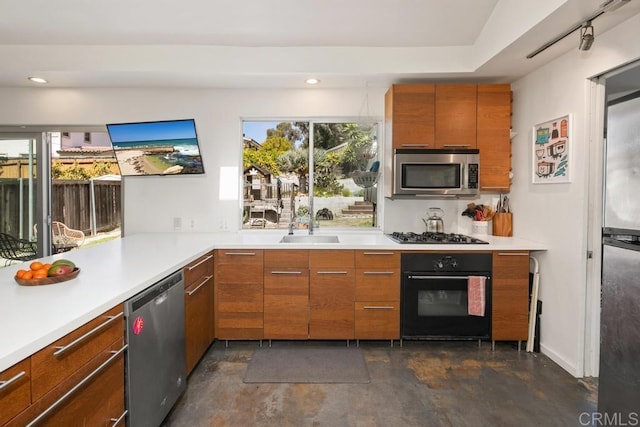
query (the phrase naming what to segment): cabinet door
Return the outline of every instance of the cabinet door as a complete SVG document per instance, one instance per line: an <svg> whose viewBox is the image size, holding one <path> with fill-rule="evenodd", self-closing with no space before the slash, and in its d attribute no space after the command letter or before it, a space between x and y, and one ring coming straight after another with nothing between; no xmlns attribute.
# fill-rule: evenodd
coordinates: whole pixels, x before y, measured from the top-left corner
<svg viewBox="0 0 640 427"><path fill-rule="evenodd" d="M510 191L511 151L510 129L511 125L511 90L509 84L497 84L495 85L478 85L477 94L477 147L480 152L480 189L490 191Z"/></svg>
<svg viewBox="0 0 640 427"><path fill-rule="evenodd" d="M492 340L496 341L503 340L511 341L520 340L526 340L528 336L529 283L529 251L501 251L493 253L492 308Z"/></svg>
<svg viewBox="0 0 640 427"><path fill-rule="evenodd" d="M8 421L29 406L31 402L31 388L30 359L28 358L0 373L0 425L4 425Z"/></svg>
<svg viewBox="0 0 640 427"><path fill-rule="evenodd" d="M265 268L264 277L264 339L308 339L309 307L309 269L297 268Z"/></svg>
<svg viewBox="0 0 640 427"><path fill-rule="evenodd" d="M209 275L202 278L200 283L196 282L189 287L185 289L185 353L186 369L187 375L192 371L211 343L211 330L213 327L213 321L212 317L213 313L213 276Z"/></svg>
<svg viewBox="0 0 640 427"><path fill-rule="evenodd" d="M387 94L385 100L385 125L390 131L389 137L391 138L393 148L434 148L435 124L435 88L433 84L418 84L404 85L392 85Z"/></svg>
<svg viewBox="0 0 640 427"><path fill-rule="evenodd" d="M355 273L353 268L338 269L334 268L311 268L309 289L310 309L309 339L354 339L354 291Z"/></svg>
<svg viewBox="0 0 640 427"><path fill-rule="evenodd" d="M465 149L476 148L476 119L477 97L477 86L473 84L437 84L435 94L435 140L436 148L450 148Z"/></svg>
<svg viewBox="0 0 640 427"><path fill-rule="evenodd" d="M214 292L215 319L216 339L263 339L263 250L218 250L216 254Z"/></svg>

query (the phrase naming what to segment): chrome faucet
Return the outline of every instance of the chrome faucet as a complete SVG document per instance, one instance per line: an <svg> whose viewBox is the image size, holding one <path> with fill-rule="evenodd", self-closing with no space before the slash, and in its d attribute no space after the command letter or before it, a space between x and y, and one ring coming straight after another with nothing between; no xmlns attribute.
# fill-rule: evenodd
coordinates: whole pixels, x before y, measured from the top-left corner
<svg viewBox="0 0 640 427"><path fill-rule="evenodd" d="M294 184L293 183L291 188L290 207L290 222L288 226L288 233L289 235L293 235L295 215L295 191L298 187L298 185Z"/></svg>

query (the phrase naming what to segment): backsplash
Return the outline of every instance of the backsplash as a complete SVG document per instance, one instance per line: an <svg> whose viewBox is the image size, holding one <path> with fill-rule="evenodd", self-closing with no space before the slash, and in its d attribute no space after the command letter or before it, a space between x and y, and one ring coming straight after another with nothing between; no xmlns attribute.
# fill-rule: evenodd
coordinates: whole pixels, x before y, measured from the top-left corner
<svg viewBox="0 0 640 427"><path fill-rule="evenodd" d="M384 199L384 221L382 225L384 233L390 233L396 231L421 233L427 230L423 218L427 217L429 208L437 207L443 210L444 232L451 233L472 234L472 220L461 215L469 203L482 204L493 206L493 201L499 199L499 194L485 194L476 199L418 199L414 200L402 199L396 200ZM491 227L488 232L491 233Z"/></svg>

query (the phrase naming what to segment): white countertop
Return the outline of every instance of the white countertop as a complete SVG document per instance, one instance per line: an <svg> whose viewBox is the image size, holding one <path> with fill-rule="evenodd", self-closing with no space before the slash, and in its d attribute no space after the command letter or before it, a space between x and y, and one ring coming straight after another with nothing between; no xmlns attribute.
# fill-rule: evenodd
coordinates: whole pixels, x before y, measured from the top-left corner
<svg viewBox="0 0 640 427"><path fill-rule="evenodd" d="M415 250L447 252L452 251L545 250L544 245L522 239L490 236L476 236L490 243L486 245L467 245L449 244L443 245L399 244L392 241L380 232L321 232L316 234L337 234L341 242L329 244L309 243L304 244L278 243L286 232L282 230L274 231L262 230L258 232L196 233L162 233L140 234L44 258L48 262L61 258L71 259L81 271L77 278L62 283L40 286L20 286L14 281L15 272L25 265L15 265L0 269L0 372L34 353L116 305L121 303L212 249L285 249L289 248L332 249L371 249L411 251Z"/></svg>

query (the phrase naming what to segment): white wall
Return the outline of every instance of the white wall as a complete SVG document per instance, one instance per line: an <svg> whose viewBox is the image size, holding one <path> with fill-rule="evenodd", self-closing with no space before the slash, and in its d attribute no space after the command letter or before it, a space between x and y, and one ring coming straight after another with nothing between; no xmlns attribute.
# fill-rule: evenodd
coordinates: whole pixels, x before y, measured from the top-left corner
<svg viewBox="0 0 640 427"><path fill-rule="evenodd" d="M513 141L514 184L512 190L512 205L514 212L514 226L519 236L545 242L550 250L536 255L541 264L541 282L540 299L544 302L541 322L541 350L575 376L589 375L596 370L591 367L584 371L585 316L591 316L586 312L587 284L587 235L589 191L588 186L588 155L591 124L589 120L590 105L588 79L636 59L640 58L640 46L637 42L640 14L606 33L597 35L592 49L587 52L573 50L513 83L513 129L517 134ZM533 125L571 113L571 169L571 184L531 184L531 149ZM594 148L601 150L601 138L594 141Z"/></svg>

